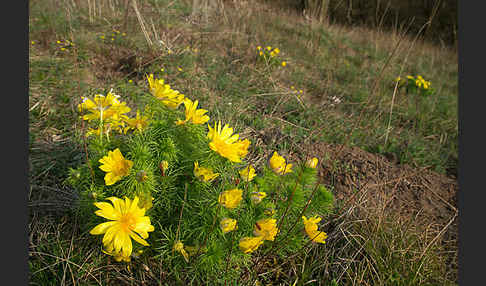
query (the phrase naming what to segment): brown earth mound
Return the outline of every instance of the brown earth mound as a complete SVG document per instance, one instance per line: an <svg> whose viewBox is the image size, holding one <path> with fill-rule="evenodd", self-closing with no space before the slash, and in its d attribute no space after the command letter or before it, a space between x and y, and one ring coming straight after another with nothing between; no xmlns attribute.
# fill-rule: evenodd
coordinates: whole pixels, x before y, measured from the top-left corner
<svg viewBox="0 0 486 286"><path fill-rule="evenodd" d="M383 214L395 218L399 215L403 219L412 221L423 228L434 229L434 237L430 242L439 243L447 254L450 267L454 268L457 264L458 213L456 196L459 190L457 180L423 168L414 168L408 165L399 165L390 161L384 156L377 154L372 154L358 148L324 143L319 143L312 146L313 153L327 159L321 162L320 175L326 184L334 187L334 194L337 202L345 202L342 209L353 205L357 200L359 193L360 201L366 201L367 205L383 209Z"/></svg>

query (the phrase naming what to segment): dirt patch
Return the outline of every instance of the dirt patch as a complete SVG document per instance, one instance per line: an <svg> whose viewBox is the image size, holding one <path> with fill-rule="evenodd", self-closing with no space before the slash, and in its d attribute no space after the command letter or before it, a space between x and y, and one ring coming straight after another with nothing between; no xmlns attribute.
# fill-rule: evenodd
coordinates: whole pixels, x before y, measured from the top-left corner
<svg viewBox="0 0 486 286"><path fill-rule="evenodd" d="M453 265L457 265L458 210L456 196L459 190L457 180L453 178L422 168L414 168L408 165L397 164L389 160L384 156L367 152L359 148L325 143L319 143L311 146L314 154L327 159L320 162L320 175L325 183L334 187L334 194L337 202L344 202L344 207L352 205L358 194L365 195L365 200L368 204L383 208L384 215L398 215L403 218L414 222L425 228L433 228L437 234L436 242L441 244L446 252L450 255L449 262Z"/></svg>
<svg viewBox="0 0 486 286"><path fill-rule="evenodd" d="M321 154L322 159L326 154L331 159L321 163L321 175L327 184L334 186L336 198L340 200L347 200L358 191L369 190L370 196L376 196L378 192L388 194L389 200L387 206L389 211L399 212L405 215L416 215L418 211L424 219L438 221L448 221L457 211L456 195L458 191L458 185L456 180L441 174L422 168L414 168L408 165L395 164L382 155L370 153L356 147L349 147L324 143L320 143L311 146L316 154ZM332 161L339 163L337 167L333 167Z"/></svg>

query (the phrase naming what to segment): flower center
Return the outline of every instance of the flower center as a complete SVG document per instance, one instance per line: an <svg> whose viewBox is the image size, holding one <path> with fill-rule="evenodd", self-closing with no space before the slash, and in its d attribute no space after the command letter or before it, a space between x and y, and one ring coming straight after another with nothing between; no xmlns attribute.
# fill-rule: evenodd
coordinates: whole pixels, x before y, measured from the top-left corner
<svg viewBox="0 0 486 286"><path fill-rule="evenodd" d="M134 224L136 223L136 219L135 218L131 213L126 213L128 214L125 214L121 217L120 222L122 229L127 232L134 228Z"/></svg>

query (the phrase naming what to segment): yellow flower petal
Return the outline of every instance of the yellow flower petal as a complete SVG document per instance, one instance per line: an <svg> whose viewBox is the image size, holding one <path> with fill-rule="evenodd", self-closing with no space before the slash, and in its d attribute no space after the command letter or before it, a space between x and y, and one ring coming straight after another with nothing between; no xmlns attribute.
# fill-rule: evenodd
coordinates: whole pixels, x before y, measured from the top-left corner
<svg viewBox="0 0 486 286"><path fill-rule="evenodd" d="M118 222L112 221L111 221L109 222L102 223L98 225L91 230L90 229L90 234L97 235L99 235L104 233L111 227Z"/></svg>

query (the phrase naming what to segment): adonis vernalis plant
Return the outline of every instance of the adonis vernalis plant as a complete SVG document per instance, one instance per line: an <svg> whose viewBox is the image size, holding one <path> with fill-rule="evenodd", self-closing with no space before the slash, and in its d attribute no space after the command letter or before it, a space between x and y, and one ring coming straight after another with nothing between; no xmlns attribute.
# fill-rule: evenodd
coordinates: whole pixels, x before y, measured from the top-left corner
<svg viewBox="0 0 486 286"><path fill-rule="evenodd" d="M251 138L242 138L229 122L211 119L211 112L203 108L204 104L173 89L163 80L149 74L146 91L140 99L144 109L136 109L136 115L131 115L132 109L111 90L106 96L98 94L92 98L83 98L78 107L82 118L88 125L83 135L87 145L87 161L73 170L68 181L81 192L82 198L78 208L86 228L93 236L102 235L100 253L120 263L136 263L143 257L161 259L176 271L189 271L200 279L210 276L220 282L238 276L243 266L250 262L253 255L265 255L269 250L283 256L301 250L309 241L309 236L315 234L314 242L323 242L326 237L324 230L318 231L318 223L332 211L333 194L317 181L317 158L302 162L296 162L272 149L272 156L262 165L253 165L246 161L251 148ZM279 50L268 50L276 56Z"/></svg>

